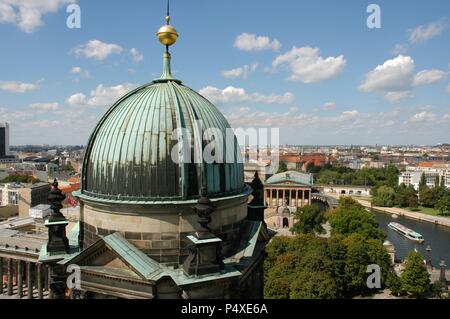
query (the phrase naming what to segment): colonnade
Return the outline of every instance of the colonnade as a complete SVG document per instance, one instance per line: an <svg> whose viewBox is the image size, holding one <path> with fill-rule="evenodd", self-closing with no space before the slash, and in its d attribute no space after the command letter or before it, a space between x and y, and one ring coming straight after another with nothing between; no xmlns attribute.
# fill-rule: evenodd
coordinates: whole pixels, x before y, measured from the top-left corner
<svg viewBox="0 0 450 319"><path fill-rule="evenodd" d="M10 296L15 296L20 299L22 298L33 299L43 299L49 293L50 275L50 268L47 266L39 263L16 259L0 257L0 295L2 294Z"/></svg>
<svg viewBox="0 0 450 319"><path fill-rule="evenodd" d="M311 189L297 188L271 188L266 186L265 193L265 201L269 207L282 207L286 205L290 207L300 208L309 205L311 202Z"/></svg>

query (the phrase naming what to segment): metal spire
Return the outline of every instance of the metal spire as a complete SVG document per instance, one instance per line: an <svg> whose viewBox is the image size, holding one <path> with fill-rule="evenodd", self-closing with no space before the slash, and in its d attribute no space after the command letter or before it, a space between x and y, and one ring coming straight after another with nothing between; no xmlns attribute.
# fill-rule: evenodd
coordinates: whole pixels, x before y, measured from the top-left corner
<svg viewBox="0 0 450 319"><path fill-rule="evenodd" d="M167 10L166 21L168 25L170 21L170 0L167 0ZM169 21L167 21L167 18L169 18Z"/></svg>
<svg viewBox="0 0 450 319"><path fill-rule="evenodd" d="M171 57L169 51L169 47L176 43L179 35L174 27L170 25L170 0L167 0L167 15L165 19L167 24L163 26L157 31L157 36L160 42L164 45L166 49L164 54L163 71L162 76L161 74L160 80L173 80L173 75L172 77L170 66L170 59Z"/></svg>

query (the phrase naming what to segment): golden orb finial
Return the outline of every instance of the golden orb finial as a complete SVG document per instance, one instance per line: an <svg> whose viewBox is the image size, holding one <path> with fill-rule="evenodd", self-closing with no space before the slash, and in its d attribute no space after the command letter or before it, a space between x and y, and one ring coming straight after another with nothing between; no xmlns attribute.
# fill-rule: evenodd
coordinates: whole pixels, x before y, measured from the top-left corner
<svg viewBox="0 0 450 319"><path fill-rule="evenodd" d="M166 22L166 25L162 26L157 32L157 36L160 42L167 47L168 47L176 43L177 40L179 35L174 27L170 25L170 19L171 21L170 12L170 0L168 0L167 3L167 14L165 18Z"/></svg>
<svg viewBox="0 0 450 319"><path fill-rule="evenodd" d="M157 35L158 38L161 43L162 44L166 46L170 46L176 43L177 40L179 35L174 27L168 24L163 26L158 30Z"/></svg>

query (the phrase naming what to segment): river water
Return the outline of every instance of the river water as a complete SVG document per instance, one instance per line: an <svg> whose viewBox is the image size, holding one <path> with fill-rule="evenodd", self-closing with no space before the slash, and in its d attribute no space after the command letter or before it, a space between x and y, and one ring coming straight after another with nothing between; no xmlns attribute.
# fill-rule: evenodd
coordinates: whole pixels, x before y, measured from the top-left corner
<svg viewBox="0 0 450 319"><path fill-rule="evenodd" d="M410 252L416 249L428 260L428 254L426 249L429 245L433 249L431 254L432 258L433 266L438 267L440 262L444 260L449 267L450 263L450 228L437 225L408 218L401 216L395 220L390 214L375 212L374 211L375 217L381 228L386 234L390 242L395 246L396 254L396 259L404 260ZM388 227L389 222L397 222L423 235L425 242L421 244L412 241L393 230Z"/></svg>

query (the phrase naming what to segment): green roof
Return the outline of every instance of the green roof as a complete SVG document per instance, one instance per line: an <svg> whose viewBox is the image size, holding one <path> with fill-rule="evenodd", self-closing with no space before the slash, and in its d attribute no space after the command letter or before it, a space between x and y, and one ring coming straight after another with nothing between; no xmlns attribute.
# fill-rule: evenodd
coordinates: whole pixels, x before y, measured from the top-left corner
<svg viewBox="0 0 450 319"><path fill-rule="evenodd" d="M170 55L164 55L164 71L162 77L127 94L113 105L106 113L96 127L89 140L84 160L81 194L93 198L129 202L139 202L188 200L198 198L202 186L206 186L210 198L236 195L245 192L243 165L237 140L231 151L224 142L223 154L234 154L235 161L231 163L209 164L204 162L196 164L192 155L196 154L192 146L190 158L183 158L183 154L179 155L178 164L172 160L172 149L183 140L201 141L203 134L202 130L217 128L225 135L230 126L220 111L205 98L172 77L170 70ZM172 140L172 132L177 129L183 130L176 140ZM203 154L203 143L196 143L198 154ZM199 120L202 125L201 130L196 124Z"/></svg>
<svg viewBox="0 0 450 319"><path fill-rule="evenodd" d="M290 182L311 186L313 185L313 176L310 174L301 173L296 171L289 171L287 172L286 172L274 175L268 179L267 179L265 183L268 184L280 184Z"/></svg>
<svg viewBox="0 0 450 319"><path fill-rule="evenodd" d="M118 233L113 234L105 237L103 239L105 243L108 247L114 251L132 268L144 278L148 279L154 276L155 272L159 272L160 268L159 263L149 257L142 252L133 245L126 240L123 236Z"/></svg>

